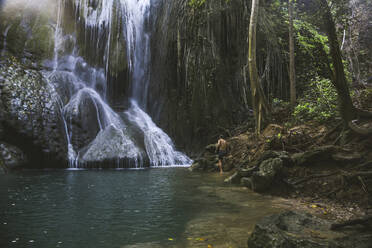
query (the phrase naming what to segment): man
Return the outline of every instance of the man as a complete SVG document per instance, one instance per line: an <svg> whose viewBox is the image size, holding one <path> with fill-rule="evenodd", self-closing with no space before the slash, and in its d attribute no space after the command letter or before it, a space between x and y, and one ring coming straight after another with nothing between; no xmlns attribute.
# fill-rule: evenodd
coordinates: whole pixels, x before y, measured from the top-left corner
<svg viewBox="0 0 372 248"><path fill-rule="evenodd" d="M226 141L227 140L224 140L222 135L220 135L216 146L216 152L218 152L218 165L220 170L220 174L224 173L223 172L222 165L223 158L227 155L228 145Z"/></svg>

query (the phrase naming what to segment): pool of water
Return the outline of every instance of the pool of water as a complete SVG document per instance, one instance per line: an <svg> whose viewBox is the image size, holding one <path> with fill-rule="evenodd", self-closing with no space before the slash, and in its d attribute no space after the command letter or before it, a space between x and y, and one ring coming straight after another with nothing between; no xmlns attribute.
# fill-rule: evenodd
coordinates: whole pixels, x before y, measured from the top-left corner
<svg viewBox="0 0 372 248"><path fill-rule="evenodd" d="M255 194L244 188L228 186L223 183L223 178L217 174L203 174L191 173L185 168L169 168L163 169L129 170L80 170L76 171L62 170L24 171L0 176L0 247L90 247L205 247L245 247L246 240L254 225L263 216L280 211L280 207L276 206L273 199Z"/></svg>

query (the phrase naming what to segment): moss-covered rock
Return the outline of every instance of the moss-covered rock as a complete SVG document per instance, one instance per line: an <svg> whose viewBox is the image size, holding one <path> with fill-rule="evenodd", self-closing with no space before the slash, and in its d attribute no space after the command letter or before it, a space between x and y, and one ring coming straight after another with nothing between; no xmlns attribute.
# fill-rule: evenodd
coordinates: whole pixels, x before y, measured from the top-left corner
<svg viewBox="0 0 372 248"><path fill-rule="evenodd" d="M48 164L47 166L51 167L63 164L66 159L66 144L64 130L58 101L59 97L53 86L47 83L42 74L36 70L22 64L13 58L4 62L0 63L0 107L2 114L1 124L5 130L2 136L3 140L22 149L30 160L36 166L44 166L48 163L56 162L56 165Z"/></svg>
<svg viewBox="0 0 372 248"><path fill-rule="evenodd" d="M44 0L42 1L31 2L13 1L6 1L0 8L0 38L6 42L0 42L0 50L7 50L20 57L32 57L35 61L40 62L53 56L54 48L54 38L57 15L57 6L56 1L48 0ZM5 43L7 47L3 47Z"/></svg>
<svg viewBox="0 0 372 248"><path fill-rule="evenodd" d="M25 154L18 148L14 146L8 144L4 142L0 142L0 171L2 168L3 172L5 172L9 170L15 169L18 167L24 166L27 162L27 159Z"/></svg>

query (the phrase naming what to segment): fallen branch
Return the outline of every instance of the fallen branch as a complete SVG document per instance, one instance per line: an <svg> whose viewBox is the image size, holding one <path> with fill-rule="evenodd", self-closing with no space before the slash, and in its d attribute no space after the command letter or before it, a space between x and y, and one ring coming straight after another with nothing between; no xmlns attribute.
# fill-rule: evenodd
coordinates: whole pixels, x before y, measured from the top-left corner
<svg viewBox="0 0 372 248"><path fill-rule="evenodd" d="M358 171L360 172L349 173L348 172L346 176L349 177L357 177L361 176L368 177L372 177L372 171Z"/></svg>

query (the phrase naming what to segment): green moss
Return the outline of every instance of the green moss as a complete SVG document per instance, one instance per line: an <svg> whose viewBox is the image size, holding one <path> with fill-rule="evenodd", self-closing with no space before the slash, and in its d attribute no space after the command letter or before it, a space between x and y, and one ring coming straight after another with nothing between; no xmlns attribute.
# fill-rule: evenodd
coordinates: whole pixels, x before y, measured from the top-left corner
<svg viewBox="0 0 372 248"><path fill-rule="evenodd" d="M193 9L197 9L201 7L205 4L206 0L189 0L188 4L190 8L191 7Z"/></svg>
<svg viewBox="0 0 372 248"><path fill-rule="evenodd" d="M34 25L31 38L26 42L26 49L36 56L37 58L42 59L50 58L53 56L54 46L54 30L48 25Z"/></svg>

